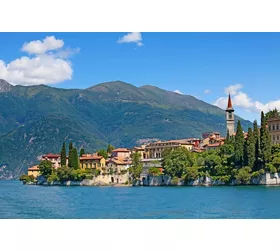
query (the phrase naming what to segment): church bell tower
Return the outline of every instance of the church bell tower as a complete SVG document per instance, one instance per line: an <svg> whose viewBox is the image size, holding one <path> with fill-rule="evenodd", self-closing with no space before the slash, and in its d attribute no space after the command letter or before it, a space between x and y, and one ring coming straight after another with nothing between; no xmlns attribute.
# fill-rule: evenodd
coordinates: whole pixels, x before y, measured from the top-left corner
<svg viewBox="0 0 280 250"><path fill-rule="evenodd" d="M232 106L231 97L229 93L228 101L228 105L226 111L226 125L227 129L226 133L228 131L230 136L232 136L234 133L234 110Z"/></svg>

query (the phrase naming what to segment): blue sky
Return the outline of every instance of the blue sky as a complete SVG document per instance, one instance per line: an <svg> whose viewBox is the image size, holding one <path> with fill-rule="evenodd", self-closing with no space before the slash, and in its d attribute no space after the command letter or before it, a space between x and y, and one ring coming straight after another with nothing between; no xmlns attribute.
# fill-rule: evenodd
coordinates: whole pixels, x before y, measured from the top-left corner
<svg viewBox="0 0 280 250"><path fill-rule="evenodd" d="M280 33L135 33L0 33L2 43L0 47L0 77L14 84L32 85L41 83L63 88L85 88L105 81L121 80L139 86L148 84L172 91L177 90L184 94L189 94L207 102L224 108L228 90L232 93L236 113L244 118L249 120L258 119L260 110L266 111L276 106L280 108Z"/></svg>

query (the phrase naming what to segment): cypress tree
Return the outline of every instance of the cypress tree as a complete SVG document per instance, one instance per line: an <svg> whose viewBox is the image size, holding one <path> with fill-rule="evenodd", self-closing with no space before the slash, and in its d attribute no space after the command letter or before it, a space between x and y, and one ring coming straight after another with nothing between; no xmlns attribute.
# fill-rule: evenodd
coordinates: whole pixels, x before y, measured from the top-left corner
<svg viewBox="0 0 280 250"><path fill-rule="evenodd" d="M69 146L69 154L70 156L70 151L73 147L73 145L72 141L70 141Z"/></svg>
<svg viewBox="0 0 280 250"><path fill-rule="evenodd" d="M261 121L260 138L260 156L262 160L263 164L263 168L267 162L268 163L269 163L271 156L271 139L269 135L268 131L266 127L266 120L263 111L261 113Z"/></svg>
<svg viewBox="0 0 280 250"><path fill-rule="evenodd" d="M227 130L227 134L225 142L225 144L229 144L230 143L230 139L229 130Z"/></svg>
<svg viewBox="0 0 280 250"><path fill-rule="evenodd" d="M79 161L78 150L75 148L73 148L72 151L72 166L74 169L78 169L79 167Z"/></svg>
<svg viewBox="0 0 280 250"><path fill-rule="evenodd" d="M252 128L249 128L248 130L248 134L246 144L245 154L246 164L248 166L252 169L254 168L255 162L255 139L253 133Z"/></svg>
<svg viewBox="0 0 280 250"><path fill-rule="evenodd" d="M235 138L234 149L235 152L234 153L235 165L241 167L242 167L244 160L244 137L242 127L239 119L237 125L237 130Z"/></svg>
<svg viewBox="0 0 280 250"><path fill-rule="evenodd" d="M61 151L61 166L66 166L66 146L64 141L63 144Z"/></svg>
<svg viewBox="0 0 280 250"><path fill-rule="evenodd" d="M84 148L81 148L80 151L79 155L81 158L84 153L85 155L85 151Z"/></svg>
<svg viewBox="0 0 280 250"><path fill-rule="evenodd" d="M254 149L255 155L255 160L254 169L255 171L259 170L259 149L260 145L259 144L260 140L259 135L259 131L257 122L255 119L253 127L254 128L253 132L255 147L255 151Z"/></svg>

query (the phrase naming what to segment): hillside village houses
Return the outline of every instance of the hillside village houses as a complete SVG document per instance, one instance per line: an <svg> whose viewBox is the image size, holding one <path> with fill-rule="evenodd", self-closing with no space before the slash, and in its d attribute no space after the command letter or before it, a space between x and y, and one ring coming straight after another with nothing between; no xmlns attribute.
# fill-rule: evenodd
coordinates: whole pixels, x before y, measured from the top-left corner
<svg viewBox="0 0 280 250"><path fill-rule="evenodd" d="M143 165L143 169L141 177L147 176L149 168L156 167L163 171L161 164L162 154L165 149L173 149L181 147L187 148L189 151L196 152L202 152L206 150L210 150L215 149L224 144L226 138L221 136L219 132L207 132L202 134L202 138L190 138L164 141L160 141L139 145L141 146L136 146L131 149L125 148L115 148L107 160L103 156L99 156L97 153L89 154L84 154L79 158L80 164L80 168L84 169L88 168L95 169L99 169L103 175L103 179L109 183L107 184L117 183L121 184L127 181L129 177L128 170L132 165L131 154L136 152L140 154ZM225 111L226 115L226 128L230 135L231 136L235 136L234 123L234 110L232 104L230 94L228 100L228 105ZM279 142L280 136L280 119L271 119L268 124L273 141ZM60 154L46 154L41 157L42 160L48 160L52 162L54 168L58 168L61 167ZM32 175L36 178L39 174L39 166L34 166L29 168L28 169L28 175ZM244 137L247 138L247 133L244 133Z"/></svg>

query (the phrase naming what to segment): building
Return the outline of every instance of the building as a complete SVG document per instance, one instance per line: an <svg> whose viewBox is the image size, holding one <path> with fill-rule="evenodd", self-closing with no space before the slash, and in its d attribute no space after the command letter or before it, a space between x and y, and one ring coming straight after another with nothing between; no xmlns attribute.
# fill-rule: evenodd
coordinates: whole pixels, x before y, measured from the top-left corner
<svg viewBox="0 0 280 250"><path fill-rule="evenodd" d="M50 154L43 155L41 159L42 160L47 160L51 162L52 162L54 168L58 168L61 167L61 158L60 154L56 154L48 153Z"/></svg>
<svg viewBox="0 0 280 250"><path fill-rule="evenodd" d="M85 169L95 169L104 170L104 169L106 166L106 161L104 157L102 156L98 156L94 154L84 154L79 158L80 162L80 168Z"/></svg>
<svg viewBox="0 0 280 250"><path fill-rule="evenodd" d="M125 148L116 148L118 149L114 149L112 152L111 156L112 158L115 157L121 157L125 158L126 157L130 157L131 152L130 151L129 149Z"/></svg>
<svg viewBox="0 0 280 250"><path fill-rule="evenodd" d="M228 101L228 105L226 111L226 129L227 127L226 135L228 132L231 137L233 135L235 130L234 117L234 110L232 105L231 98L230 94L229 93Z"/></svg>
<svg viewBox="0 0 280 250"><path fill-rule="evenodd" d="M39 166L37 165L35 166L31 166L33 167L28 168L28 175L31 176L32 175L36 178L40 175Z"/></svg>
<svg viewBox="0 0 280 250"><path fill-rule="evenodd" d="M153 159L149 158L151 159L142 159L141 161L143 165L143 169L142 174L147 175L148 173L149 168L156 167L160 169L162 172L161 159Z"/></svg>
<svg viewBox="0 0 280 250"><path fill-rule="evenodd" d="M272 144L280 144L280 117L275 117L267 119L267 124L270 137L271 135L271 140Z"/></svg>
<svg viewBox="0 0 280 250"><path fill-rule="evenodd" d="M160 160L165 149L173 149L182 147L187 148L190 152L194 146L193 143L190 142L189 139L182 139L180 140L160 141L153 143L150 144L145 147L145 151L146 159L158 159Z"/></svg>
<svg viewBox="0 0 280 250"><path fill-rule="evenodd" d="M112 172L118 174L119 174L123 171L127 171L130 166L131 168L131 165L132 163L130 158L126 157L113 157L107 161L107 172L110 172L110 169L112 169Z"/></svg>
<svg viewBox="0 0 280 250"><path fill-rule="evenodd" d="M146 155L145 151L146 145L142 145L137 147L132 148L131 152L134 153L139 153L141 155L141 159L143 159L147 158Z"/></svg>

